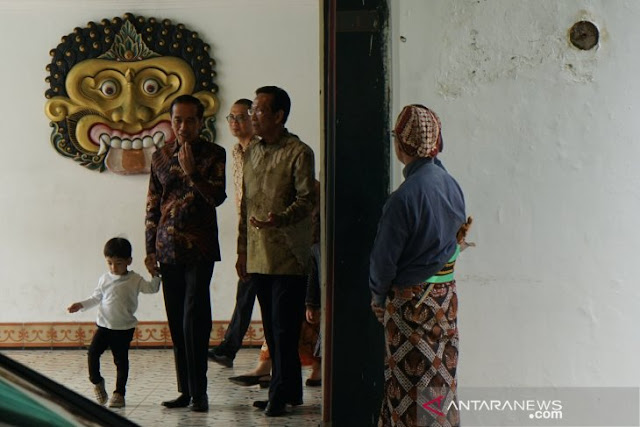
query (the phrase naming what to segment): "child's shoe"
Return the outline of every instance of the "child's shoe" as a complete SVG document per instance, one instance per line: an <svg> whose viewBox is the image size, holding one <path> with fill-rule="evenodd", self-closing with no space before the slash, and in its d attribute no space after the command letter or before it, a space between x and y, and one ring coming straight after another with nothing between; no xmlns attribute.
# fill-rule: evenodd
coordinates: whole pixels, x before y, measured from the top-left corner
<svg viewBox="0 0 640 427"><path fill-rule="evenodd" d="M125 399L123 395L117 392L114 392L109 402L108 407L113 408L121 408L125 406Z"/></svg>
<svg viewBox="0 0 640 427"><path fill-rule="evenodd" d="M104 405L106 404L108 399L108 395L105 388L105 383L104 378L100 383L92 385L94 386L94 392L96 399L100 405Z"/></svg>

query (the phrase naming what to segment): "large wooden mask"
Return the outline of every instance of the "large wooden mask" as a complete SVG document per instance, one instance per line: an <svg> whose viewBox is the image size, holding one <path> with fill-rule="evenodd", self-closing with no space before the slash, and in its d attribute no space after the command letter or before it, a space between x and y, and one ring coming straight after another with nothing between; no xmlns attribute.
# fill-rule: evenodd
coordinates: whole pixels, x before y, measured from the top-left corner
<svg viewBox="0 0 640 427"><path fill-rule="evenodd" d="M62 37L61 43L51 51L52 61L47 67L49 88L45 93L47 99L45 112L52 125L51 143L60 154L73 159L85 167L102 172L107 168L114 173L123 174L149 173L151 157L156 148L175 140L170 125L170 105L173 100L182 94L191 94L201 100L205 107L202 137L210 141L215 139L215 114L220 106L216 97L214 62L209 55L209 46L182 24L174 25L167 19L161 21L125 14L123 18L105 19L99 24L90 21L85 28L75 28L72 34Z"/></svg>

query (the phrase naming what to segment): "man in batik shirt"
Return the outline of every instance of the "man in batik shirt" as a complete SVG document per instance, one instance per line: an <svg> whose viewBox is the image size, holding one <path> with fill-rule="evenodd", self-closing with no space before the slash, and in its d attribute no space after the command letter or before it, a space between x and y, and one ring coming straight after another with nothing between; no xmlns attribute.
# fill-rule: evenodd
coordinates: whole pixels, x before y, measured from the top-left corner
<svg viewBox="0 0 640 427"><path fill-rule="evenodd" d="M265 409L266 416L279 416L285 414L286 404L297 405L302 404L302 381L298 345L301 326L305 313L306 276L308 272L309 249L312 237L311 216L315 201L313 150L285 128L291 104L288 94L283 89L273 86L258 88L250 113L254 130L261 140L249 148L245 154L244 173L244 190L242 200L238 244L238 260L236 266L240 279L254 279L261 310L265 335L273 363L272 374L268 401L255 401L254 406Z"/></svg>
<svg viewBox="0 0 640 427"><path fill-rule="evenodd" d="M250 324L256 296L256 288L251 280L238 280L236 296L236 304L228 327L225 333L224 338L220 345L208 352L210 358L216 362L226 367L233 367L233 361L237 352L241 348L243 339ZM237 142L233 147L232 153L233 163L233 173L236 205L239 215L242 192L244 156L247 149L259 140L254 131L248 111L252 105L252 101L248 99L239 99L232 106L229 113L226 117L232 135L237 138ZM256 380L247 385L258 384L259 375L244 375L237 378L248 380ZM269 366L265 375L269 375L270 367Z"/></svg>
<svg viewBox="0 0 640 427"><path fill-rule="evenodd" d="M179 397L162 403L169 408L187 407L190 403L193 411L203 412L208 410L207 384L207 350L212 323L209 288L215 261L220 260L216 209L225 199L225 151L222 147L199 138L199 132L203 123L203 105L198 99L187 94L174 99L171 108L172 129L177 139L153 153L146 212L146 267L152 273L159 271L162 275L165 306L175 355Z"/></svg>

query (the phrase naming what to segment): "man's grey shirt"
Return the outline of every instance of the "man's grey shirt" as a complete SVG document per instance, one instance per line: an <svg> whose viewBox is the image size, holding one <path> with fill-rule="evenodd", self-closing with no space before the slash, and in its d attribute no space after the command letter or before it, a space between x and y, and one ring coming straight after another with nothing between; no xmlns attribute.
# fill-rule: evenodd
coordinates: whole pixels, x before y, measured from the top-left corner
<svg viewBox="0 0 640 427"><path fill-rule="evenodd" d="M440 164L436 164L432 158L420 158L407 165L403 171L405 180L396 191L392 193L384 206L370 258L370 277L369 284L375 304L382 306L392 285L411 286L421 283L439 271L453 254L456 248L456 233L466 219L464 198L461 188L455 180Z"/></svg>

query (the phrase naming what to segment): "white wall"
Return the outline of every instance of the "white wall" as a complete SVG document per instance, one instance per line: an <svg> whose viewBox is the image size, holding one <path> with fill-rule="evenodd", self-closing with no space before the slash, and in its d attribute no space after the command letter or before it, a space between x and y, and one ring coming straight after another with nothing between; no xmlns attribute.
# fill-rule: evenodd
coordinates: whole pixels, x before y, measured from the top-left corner
<svg viewBox="0 0 640 427"><path fill-rule="evenodd" d="M96 1L64 0L58 1L2 0L0 4L0 51L3 57L0 78L3 99L0 110L3 126L0 162L0 237L0 322L93 321L96 311L72 315L65 313L66 305L90 295L105 267L102 248L106 240L116 234L128 237L134 246L133 270L144 273L144 212L148 176L125 176L90 171L61 156L51 147L49 121L44 115L45 67L50 61L49 50L56 47L62 36L71 33L76 26L84 27L87 22L120 16L127 12L146 17L169 18L175 23L183 23L211 46L211 56L215 59L221 107L218 117L219 143L228 149L227 200L218 210L223 260L216 265L212 287L213 315L216 320L229 319L233 310L237 278L234 267L237 225L230 157L233 140L223 119L234 100L242 97L253 98L256 87L273 84L286 88L291 97L293 107L287 127L315 150L317 168L320 156L320 10L317 0L281 0L135 1ZM166 320L162 295L140 296L139 320ZM256 307L254 318L260 318Z"/></svg>
<svg viewBox="0 0 640 427"><path fill-rule="evenodd" d="M418 102L433 108L442 118L445 149L441 159L465 190L468 213L476 220L469 239L479 246L464 253L457 264L460 301L460 386L564 386L569 385L638 386L640 377L637 355L640 350L640 301L637 216L640 211L640 170L635 161L640 155L640 82L639 29L640 1L541 0L391 0L393 121L403 105ZM590 19L601 29L600 47L591 51L579 51L568 43L568 31L575 21ZM394 167L395 187L402 180L397 163Z"/></svg>

